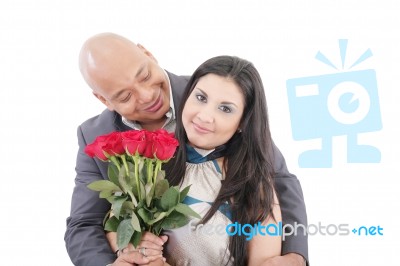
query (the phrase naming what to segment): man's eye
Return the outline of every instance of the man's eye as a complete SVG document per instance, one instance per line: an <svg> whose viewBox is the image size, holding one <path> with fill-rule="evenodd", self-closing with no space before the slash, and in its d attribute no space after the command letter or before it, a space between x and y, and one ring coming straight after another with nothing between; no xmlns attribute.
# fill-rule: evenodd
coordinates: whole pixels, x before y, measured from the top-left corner
<svg viewBox="0 0 400 266"><path fill-rule="evenodd" d="M224 112L227 113L231 113L232 111L232 109L230 107L226 106L220 106L219 109Z"/></svg>
<svg viewBox="0 0 400 266"><path fill-rule="evenodd" d="M128 94L127 97L124 98L120 101L123 103L127 102L130 98L131 96L131 94Z"/></svg>
<svg viewBox="0 0 400 266"><path fill-rule="evenodd" d="M151 76L150 72L149 71L148 73L144 79L144 81L145 81L149 80Z"/></svg>
<svg viewBox="0 0 400 266"><path fill-rule="evenodd" d="M206 102L207 98L206 100L206 97L200 94L197 94L196 97L199 101L204 102Z"/></svg>

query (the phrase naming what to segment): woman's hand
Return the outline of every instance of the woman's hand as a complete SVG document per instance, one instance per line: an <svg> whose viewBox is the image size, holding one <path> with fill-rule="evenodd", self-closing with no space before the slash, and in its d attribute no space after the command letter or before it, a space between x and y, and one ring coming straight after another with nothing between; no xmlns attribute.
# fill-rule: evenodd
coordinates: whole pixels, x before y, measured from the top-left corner
<svg viewBox="0 0 400 266"><path fill-rule="evenodd" d="M150 262L154 261L158 259L163 259L163 247L164 243L168 240L168 236L161 236L159 237L149 232L145 232L142 236L141 242L139 244L136 249L131 243L125 248L117 252L117 256L119 256L126 253L137 252L146 257ZM117 234L114 232L106 232L106 236L113 251L115 252L118 250L117 243Z"/></svg>

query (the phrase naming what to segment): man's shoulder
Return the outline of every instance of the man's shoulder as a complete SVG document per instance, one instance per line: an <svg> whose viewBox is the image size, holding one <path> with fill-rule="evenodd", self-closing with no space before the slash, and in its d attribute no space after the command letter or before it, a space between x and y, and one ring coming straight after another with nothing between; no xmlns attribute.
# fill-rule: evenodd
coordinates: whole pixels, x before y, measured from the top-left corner
<svg viewBox="0 0 400 266"><path fill-rule="evenodd" d="M190 78L190 76L179 76L171 73L167 71L167 73L169 77L172 89L173 94L174 102L177 108L181 102L182 96Z"/></svg>
<svg viewBox="0 0 400 266"><path fill-rule="evenodd" d="M171 79L177 80L181 80L179 81L185 80L187 82L190 78L192 76L188 75L178 75L168 71L169 70L165 70L167 73L170 79L173 78Z"/></svg>
<svg viewBox="0 0 400 266"><path fill-rule="evenodd" d="M103 112L98 115L95 116L88 119L81 124L81 127L86 129L102 127L106 126L108 124L113 124L117 114L115 112L107 110L106 108Z"/></svg>
<svg viewBox="0 0 400 266"><path fill-rule="evenodd" d="M166 71L169 77L171 84L171 85L174 90L177 86L180 89L185 87L188 82L190 78L190 76L186 75L177 75L170 72Z"/></svg>
<svg viewBox="0 0 400 266"><path fill-rule="evenodd" d="M102 113L87 120L80 125L80 129L82 133L86 139L93 139L97 136L107 134L113 131L118 130L118 119L120 116L115 112L105 109Z"/></svg>

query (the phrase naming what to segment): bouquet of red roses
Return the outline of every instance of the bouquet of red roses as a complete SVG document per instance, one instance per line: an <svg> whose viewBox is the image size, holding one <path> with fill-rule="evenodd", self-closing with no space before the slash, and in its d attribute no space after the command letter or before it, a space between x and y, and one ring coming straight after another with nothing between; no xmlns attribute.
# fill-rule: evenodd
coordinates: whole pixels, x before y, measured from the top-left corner
<svg viewBox="0 0 400 266"><path fill-rule="evenodd" d="M115 132L97 137L94 142L86 146L85 151L91 158L96 157L101 160L111 162L108 166L108 180L95 181L88 185L90 189L101 192L99 197L107 199L111 204L111 208L104 221L105 230L117 232L117 246L121 250L131 243L136 247L139 243L144 231L149 231L157 235L164 229L172 229L186 225L189 220L188 216L201 217L187 205L182 203L189 190L189 186L180 191L178 187L170 187L168 181L164 177L164 171L162 171L162 164L168 162L172 157L179 142L167 131L161 129L153 132L142 130L133 130L122 132Z"/></svg>

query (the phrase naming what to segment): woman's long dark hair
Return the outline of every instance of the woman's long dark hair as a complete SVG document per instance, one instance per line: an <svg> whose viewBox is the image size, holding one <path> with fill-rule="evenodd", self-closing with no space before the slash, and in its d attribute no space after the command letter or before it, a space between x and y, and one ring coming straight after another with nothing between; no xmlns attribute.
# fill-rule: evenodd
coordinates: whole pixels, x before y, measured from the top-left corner
<svg viewBox="0 0 400 266"><path fill-rule="evenodd" d="M227 56L219 56L210 59L200 65L191 77L182 100L182 104L177 114L176 137L180 143L187 143L188 139L182 123L182 112L187 99L201 77L209 74L213 74L230 79L239 86L244 97L245 106L240 125L242 132L236 133L231 139L224 158L223 169L225 178L218 195L210 209L201 222L206 223L218 209L220 205L228 201L230 205L232 214L232 221L242 224L255 224L259 221L263 221L269 216L273 217L272 209L274 204L273 189L273 164L270 153L272 144L269 127L266 100L262 82L258 72L252 63L237 57ZM186 152L185 145L180 145L174 158L166 167L167 176L171 184L179 185L184 178L186 166ZM243 235L230 237L229 246L230 255L234 258L234 265L248 265L248 243Z"/></svg>

